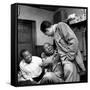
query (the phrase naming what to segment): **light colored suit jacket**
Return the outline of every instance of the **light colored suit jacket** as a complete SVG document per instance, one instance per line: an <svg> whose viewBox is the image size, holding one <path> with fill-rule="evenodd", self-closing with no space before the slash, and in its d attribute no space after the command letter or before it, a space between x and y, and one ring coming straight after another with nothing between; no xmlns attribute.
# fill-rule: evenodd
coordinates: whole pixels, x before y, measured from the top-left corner
<svg viewBox="0 0 90 90"><path fill-rule="evenodd" d="M66 23L60 22L60 24L59 22L55 28L55 30L54 37L55 41L58 51L58 52L60 55L62 62L62 63L67 60L71 61L76 60L77 63L82 70L85 71L85 67L83 61L80 50L79 49L79 45L78 47L79 44L78 40L75 34L74 33L71 29Z"/></svg>

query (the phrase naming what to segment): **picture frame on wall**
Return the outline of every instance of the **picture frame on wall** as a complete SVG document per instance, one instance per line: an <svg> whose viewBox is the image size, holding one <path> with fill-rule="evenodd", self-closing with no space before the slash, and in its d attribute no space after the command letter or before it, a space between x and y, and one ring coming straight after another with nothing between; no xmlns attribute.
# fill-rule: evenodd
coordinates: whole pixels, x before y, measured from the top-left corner
<svg viewBox="0 0 90 90"><path fill-rule="evenodd" d="M22 3L15 3L11 5L11 85L16 86L28 86L47 85L68 84L83 83L87 83L88 81L88 7L73 6L53 5L36 4Z"/></svg>

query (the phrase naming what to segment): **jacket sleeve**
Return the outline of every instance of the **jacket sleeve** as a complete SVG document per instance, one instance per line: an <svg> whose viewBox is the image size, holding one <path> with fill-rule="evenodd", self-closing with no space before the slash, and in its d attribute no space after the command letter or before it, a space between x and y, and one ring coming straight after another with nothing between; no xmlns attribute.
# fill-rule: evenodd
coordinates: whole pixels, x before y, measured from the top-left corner
<svg viewBox="0 0 90 90"><path fill-rule="evenodd" d="M69 60L73 60L78 49L78 40L76 36L69 26L66 24L62 22L62 23L59 24L60 33L62 33L63 38L61 38L59 42L64 52L66 52L66 54Z"/></svg>

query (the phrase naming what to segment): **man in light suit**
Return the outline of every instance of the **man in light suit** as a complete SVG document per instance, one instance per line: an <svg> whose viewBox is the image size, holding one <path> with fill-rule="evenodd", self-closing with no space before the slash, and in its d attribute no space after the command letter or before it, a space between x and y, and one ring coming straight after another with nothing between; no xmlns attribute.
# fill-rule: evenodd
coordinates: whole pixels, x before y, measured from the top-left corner
<svg viewBox="0 0 90 90"><path fill-rule="evenodd" d="M45 35L50 36L54 38L57 49L61 59L62 63L64 67L64 74L65 82L72 82L79 81L79 73L78 75L77 70L75 64L72 62L76 61L78 65L82 70L83 71L85 71L86 70L82 59L80 51L78 46L79 44L78 40L76 36L69 26L65 23L63 22L61 22L57 24L52 25L49 21L43 21L41 24L41 30Z"/></svg>

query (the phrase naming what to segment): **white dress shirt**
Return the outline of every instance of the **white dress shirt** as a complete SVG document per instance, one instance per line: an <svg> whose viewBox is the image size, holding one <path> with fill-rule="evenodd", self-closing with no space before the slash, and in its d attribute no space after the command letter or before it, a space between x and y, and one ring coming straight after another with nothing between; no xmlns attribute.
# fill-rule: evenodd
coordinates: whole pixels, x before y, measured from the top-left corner
<svg viewBox="0 0 90 90"><path fill-rule="evenodd" d="M32 56L32 60L30 64L27 64L23 59L20 63L20 69L25 80L29 80L33 81L32 78L38 77L42 72L42 68L40 66L42 63L42 59L41 58L36 56Z"/></svg>

